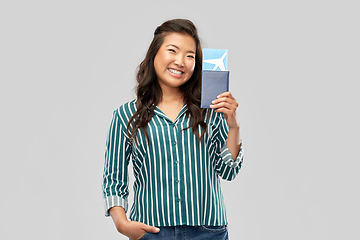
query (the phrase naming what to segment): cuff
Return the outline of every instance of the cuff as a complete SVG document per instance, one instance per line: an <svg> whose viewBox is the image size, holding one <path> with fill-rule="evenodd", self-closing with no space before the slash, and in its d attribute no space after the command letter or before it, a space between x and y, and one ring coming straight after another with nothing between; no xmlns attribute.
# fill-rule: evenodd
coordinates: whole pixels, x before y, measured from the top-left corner
<svg viewBox="0 0 360 240"><path fill-rule="evenodd" d="M110 208L117 206L123 207L126 213L128 209L128 201L120 197L116 196L109 196L104 199L105 216L107 217L110 216L109 211Z"/></svg>
<svg viewBox="0 0 360 240"><path fill-rule="evenodd" d="M241 167L241 165L243 161L243 150L242 145L243 147L242 140L241 141L240 146L240 150L238 155L235 161L234 161L231 153L226 144L226 142L223 146L220 151L220 155L223 162L229 167L234 168Z"/></svg>

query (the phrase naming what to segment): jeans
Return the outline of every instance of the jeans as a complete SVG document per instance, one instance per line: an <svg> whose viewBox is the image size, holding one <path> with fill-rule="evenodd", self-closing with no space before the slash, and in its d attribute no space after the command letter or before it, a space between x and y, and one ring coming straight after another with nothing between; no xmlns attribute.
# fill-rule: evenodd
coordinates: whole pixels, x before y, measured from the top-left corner
<svg viewBox="0 0 360 240"><path fill-rule="evenodd" d="M187 226L185 225L183 226L160 227L160 232L156 233L150 233L148 232L143 236L138 240L154 240L152 239L159 240L228 240L228 233L226 225L222 226Z"/></svg>

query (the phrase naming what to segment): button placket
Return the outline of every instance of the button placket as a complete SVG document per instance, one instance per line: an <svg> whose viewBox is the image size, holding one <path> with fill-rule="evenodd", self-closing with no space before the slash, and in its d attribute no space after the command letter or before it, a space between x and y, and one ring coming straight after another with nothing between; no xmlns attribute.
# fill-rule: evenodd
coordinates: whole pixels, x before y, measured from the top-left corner
<svg viewBox="0 0 360 240"><path fill-rule="evenodd" d="M180 183L179 185L180 181L179 178L181 174L180 171L180 166L178 157L179 151L178 147L179 147L177 143L178 143L178 135L179 133L178 128L176 123L174 123L172 124L173 128L174 138L173 138L171 143L173 147L173 157L174 155L173 162L174 175L173 180L173 186L175 190L175 202L179 203L181 202Z"/></svg>

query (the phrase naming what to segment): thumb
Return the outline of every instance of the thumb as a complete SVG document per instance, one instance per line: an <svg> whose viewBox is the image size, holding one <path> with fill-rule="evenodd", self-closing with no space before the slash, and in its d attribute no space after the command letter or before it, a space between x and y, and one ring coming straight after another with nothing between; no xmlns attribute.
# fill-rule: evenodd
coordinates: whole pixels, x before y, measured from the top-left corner
<svg viewBox="0 0 360 240"><path fill-rule="evenodd" d="M161 230L159 228L144 224L143 226L143 230L145 230L147 232L153 233L157 233Z"/></svg>

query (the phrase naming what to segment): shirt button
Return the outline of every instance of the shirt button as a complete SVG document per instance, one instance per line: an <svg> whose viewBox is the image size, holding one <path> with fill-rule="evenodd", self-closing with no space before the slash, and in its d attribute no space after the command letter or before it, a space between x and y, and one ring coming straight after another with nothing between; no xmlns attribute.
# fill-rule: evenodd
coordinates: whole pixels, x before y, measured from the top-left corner
<svg viewBox="0 0 360 240"><path fill-rule="evenodd" d="M176 145L176 141L173 141L173 145Z"/></svg>
<svg viewBox="0 0 360 240"><path fill-rule="evenodd" d="M177 201L180 202L182 200L179 198L177 198Z"/></svg>
<svg viewBox="0 0 360 240"><path fill-rule="evenodd" d="M175 180L176 183L179 183L179 180Z"/></svg>
<svg viewBox="0 0 360 240"><path fill-rule="evenodd" d="M178 160L175 160L175 164L178 164Z"/></svg>

